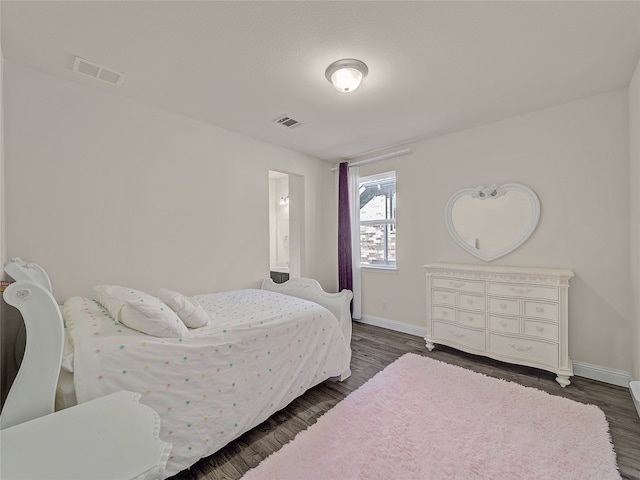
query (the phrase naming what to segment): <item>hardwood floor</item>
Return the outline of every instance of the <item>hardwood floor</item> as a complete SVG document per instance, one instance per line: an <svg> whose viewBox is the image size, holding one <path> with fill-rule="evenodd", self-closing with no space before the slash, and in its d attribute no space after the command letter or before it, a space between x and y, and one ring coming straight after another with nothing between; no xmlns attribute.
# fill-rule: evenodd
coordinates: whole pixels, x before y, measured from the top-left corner
<svg viewBox="0 0 640 480"><path fill-rule="evenodd" d="M176 480L227 480L239 478L269 455L294 438L296 434L315 423L318 418L377 373L405 353L411 352L453 364L491 376L500 378L538 389L579 402L597 405L603 410L607 418L621 476L626 480L640 480L640 419L633 403L628 388L619 387L580 377L572 377L572 384L565 388L559 387L552 373L526 367L507 364L483 357L467 354L451 348L439 346L432 352L427 351L422 338L355 322L353 330L352 349L352 376L344 382L326 381L310 390L262 424L237 439L215 454L200 461L190 468L172 478Z"/></svg>

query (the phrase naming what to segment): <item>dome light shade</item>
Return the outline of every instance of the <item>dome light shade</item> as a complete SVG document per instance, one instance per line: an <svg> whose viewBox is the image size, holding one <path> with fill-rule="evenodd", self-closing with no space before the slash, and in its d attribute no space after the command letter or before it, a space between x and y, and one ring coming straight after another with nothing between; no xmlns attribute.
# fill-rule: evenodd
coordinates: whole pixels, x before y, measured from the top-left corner
<svg viewBox="0 0 640 480"><path fill-rule="evenodd" d="M368 67L361 61L354 59L343 59L335 62L328 66L325 72L325 76L334 86L339 92L352 92L358 88L363 78L367 76L368 72Z"/></svg>

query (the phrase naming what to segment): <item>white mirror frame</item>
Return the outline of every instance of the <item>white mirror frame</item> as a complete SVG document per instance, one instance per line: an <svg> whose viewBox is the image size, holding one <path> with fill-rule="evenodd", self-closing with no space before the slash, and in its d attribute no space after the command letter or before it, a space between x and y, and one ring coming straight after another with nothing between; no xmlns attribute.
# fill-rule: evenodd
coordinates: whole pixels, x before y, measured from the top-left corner
<svg viewBox="0 0 640 480"><path fill-rule="evenodd" d="M505 255L513 251L522 245L532 234L538 223L540 215L540 203L538 198L534 191L524 185L513 183L509 183L498 187L495 185L488 187L480 186L473 188L464 188L454 193L449 199L446 205L445 212L445 223L448 231L451 236L459 246L469 253L484 261L489 262ZM519 237L513 242L498 251L487 254L483 253L470 245L459 235L453 224L452 215L453 207L458 199L468 195L483 200L497 198L505 194L510 191L521 192L529 201L531 209L531 214L528 225Z"/></svg>

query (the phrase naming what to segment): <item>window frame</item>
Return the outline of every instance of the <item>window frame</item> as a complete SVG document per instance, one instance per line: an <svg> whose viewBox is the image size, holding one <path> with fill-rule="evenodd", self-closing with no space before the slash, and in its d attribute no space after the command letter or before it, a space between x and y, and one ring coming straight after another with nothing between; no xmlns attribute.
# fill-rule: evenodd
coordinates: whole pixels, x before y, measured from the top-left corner
<svg viewBox="0 0 640 480"><path fill-rule="evenodd" d="M365 184L375 183L378 180L393 178L393 190L395 199L390 199L391 203L390 208L392 217L390 218L367 220L362 220L358 214L358 236L360 247L360 252L362 252L362 238L360 234L362 226L392 226L397 233L397 177L396 171L392 170L372 175L363 176L358 179L358 191ZM367 270L385 272L395 272L397 269L397 234L396 235L396 258L392 263L388 263L389 247L385 237L384 256L387 258L386 263L376 264L362 262L362 254L360 254L359 263L361 270ZM385 210L385 216L389 213ZM359 194L358 196L358 207L359 205Z"/></svg>

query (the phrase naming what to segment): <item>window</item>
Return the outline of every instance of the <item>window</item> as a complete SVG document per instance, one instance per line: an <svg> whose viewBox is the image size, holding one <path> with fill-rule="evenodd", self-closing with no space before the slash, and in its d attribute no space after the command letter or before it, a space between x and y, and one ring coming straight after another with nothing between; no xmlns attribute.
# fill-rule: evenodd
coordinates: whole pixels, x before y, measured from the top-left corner
<svg viewBox="0 0 640 480"><path fill-rule="evenodd" d="M361 263L362 267L385 268L395 268L396 264L396 185L395 172L388 172L382 174L360 178L359 189L360 211L360 243Z"/></svg>

